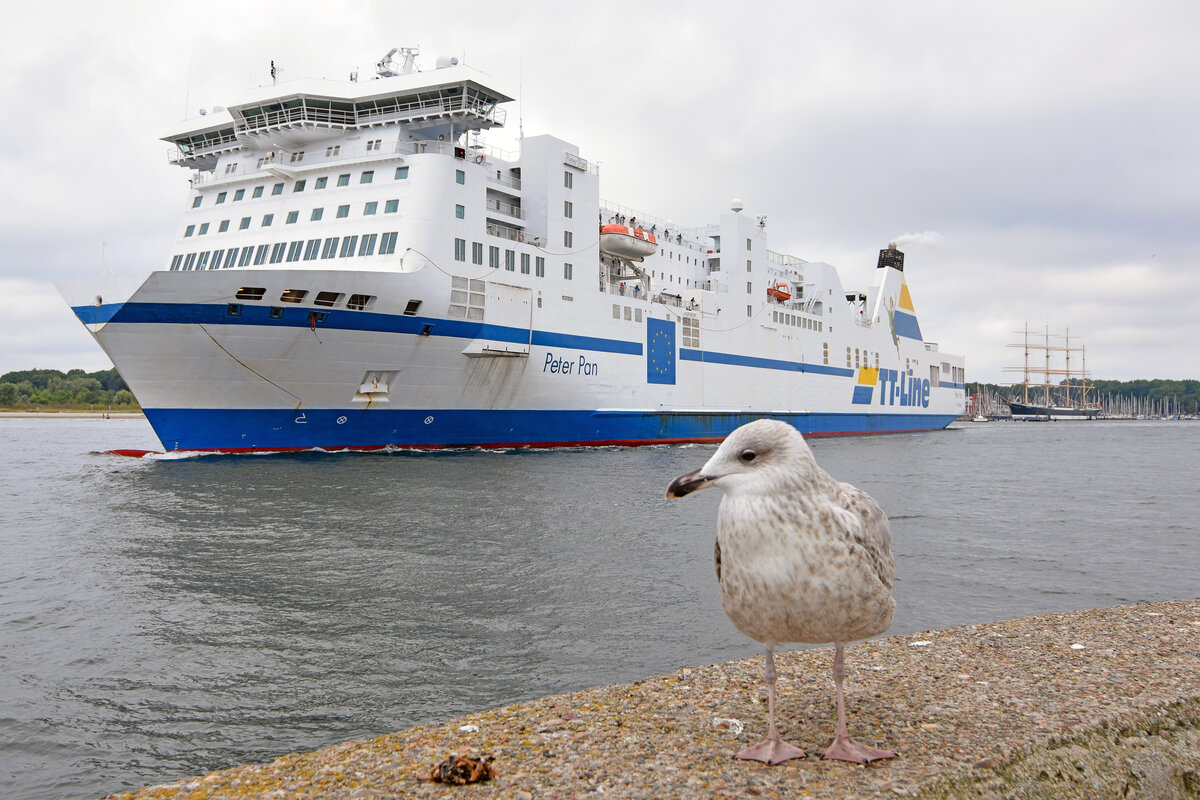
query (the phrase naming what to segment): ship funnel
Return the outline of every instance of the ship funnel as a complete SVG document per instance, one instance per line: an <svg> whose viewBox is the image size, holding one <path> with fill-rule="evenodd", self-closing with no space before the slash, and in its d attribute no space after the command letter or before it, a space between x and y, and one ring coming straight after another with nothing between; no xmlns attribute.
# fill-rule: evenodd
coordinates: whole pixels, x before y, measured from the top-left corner
<svg viewBox="0 0 1200 800"><path fill-rule="evenodd" d="M889 243L887 248L880 250L878 264L878 268L893 268L900 272L903 272L904 258L904 253L898 250L895 243Z"/></svg>

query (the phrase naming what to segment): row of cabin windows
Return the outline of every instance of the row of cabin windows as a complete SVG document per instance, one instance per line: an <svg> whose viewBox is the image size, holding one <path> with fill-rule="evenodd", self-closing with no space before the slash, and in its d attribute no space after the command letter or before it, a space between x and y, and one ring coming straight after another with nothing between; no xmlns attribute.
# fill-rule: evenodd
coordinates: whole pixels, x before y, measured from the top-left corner
<svg viewBox="0 0 1200 800"><path fill-rule="evenodd" d="M871 366L869 362L871 353L865 350L861 350L858 348L853 348L853 366L854 368ZM846 349L846 367L852 367L851 354L852 348L848 346ZM878 352L874 352L874 368L878 369L880 366L880 356ZM861 362L860 359L860 351L861 353Z"/></svg>
<svg viewBox="0 0 1200 800"><path fill-rule="evenodd" d="M207 234L210 229L210 223L206 222L198 225L192 224L187 226L184 233L184 239L195 235L202 236ZM377 215L379 208L379 201L369 201L364 204L361 216L368 216ZM384 202L383 214L398 213L398 199L391 199ZM349 218L351 205L346 204L336 207L336 219ZM311 209L310 216L310 221L318 221L323 220L324 208L320 207ZM287 213L285 224L293 224L298 222L300 210L292 210ZM275 214L269 213L263 215L259 227L270 227L273 223ZM243 217L239 223L238 230L245 230L250 228L252 223L252 217ZM230 220L223 220L218 223L218 233L223 233L229 230Z"/></svg>
<svg viewBox="0 0 1200 800"><path fill-rule="evenodd" d="M380 234L353 235L342 237L331 237L253 245L174 255L169 268L172 272L211 269L219 269L312 260L395 254L398 232L387 232Z"/></svg>
<svg viewBox="0 0 1200 800"><path fill-rule="evenodd" d="M370 184L374 182L374 170L365 170L359 174L359 184ZM336 185L340 187L349 186L351 178L351 173L344 173L336 176ZM402 166L395 169L394 180L405 180L408 176L409 166ZM314 179L314 190L320 190L326 188L328 184L329 176L324 176ZM301 179L294 182L292 193L303 192L307 187L307 179ZM264 195L266 184L253 187L251 197L253 199L260 198ZM245 198L246 188L239 188L233 192L232 202L238 202ZM213 205L224 204L228 198L228 191L220 191L216 196ZM272 196L283 195L285 183L272 184L271 191ZM200 208L204 199L204 195L197 195L193 200L192 208Z"/></svg>
<svg viewBox="0 0 1200 800"><path fill-rule="evenodd" d="M373 306L377 298L373 295L361 294L350 294L347 299L346 293L330 291L318 291L312 301L313 305L325 307L336 307L346 297L346 308L352 310L366 310ZM279 297L279 303L301 304L310 293L308 289L285 289ZM264 298L266 291L265 287L240 287L235 294L235 299L260 301ZM414 316L422 301L409 301L404 314ZM282 318L284 309L272 306L270 316L274 319ZM234 309L237 304L230 304L230 316L240 316L240 308Z"/></svg>
<svg viewBox="0 0 1200 800"><path fill-rule="evenodd" d="M799 315L773 310L773 321L782 324L820 332L823 330L823 322Z"/></svg>
<svg viewBox="0 0 1200 800"><path fill-rule="evenodd" d="M531 257L530 253L519 253L519 270L521 274L531 274L531 259L535 277L545 277L545 257L539 256ZM454 238L454 260L461 262L467 262L467 243L465 239ZM503 267L508 271L517 271L518 255L514 250L507 249L503 250ZM479 265L484 264L484 244L479 242L471 242L471 263ZM493 268L499 269L501 265L501 248L489 245L487 255L487 264ZM564 264L564 278L573 279L573 269L571 264Z"/></svg>

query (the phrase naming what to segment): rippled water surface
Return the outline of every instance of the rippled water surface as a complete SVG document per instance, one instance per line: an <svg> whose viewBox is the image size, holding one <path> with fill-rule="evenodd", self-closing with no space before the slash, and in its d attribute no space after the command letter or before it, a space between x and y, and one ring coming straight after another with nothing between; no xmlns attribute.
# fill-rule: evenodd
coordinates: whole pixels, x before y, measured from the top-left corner
<svg viewBox="0 0 1200 800"><path fill-rule="evenodd" d="M713 446L494 453L239 456L152 460L95 454L104 448L158 446L144 421L0 418L0 798L86 798L393 730L522 699L758 654L759 646L735 631L722 614L711 562L718 491L667 502L662 493L670 478L701 466ZM1062 610L1197 596L1200 423L1188 422L964 423L946 432L813 441L822 466L874 495L891 517L899 577L894 634Z"/></svg>

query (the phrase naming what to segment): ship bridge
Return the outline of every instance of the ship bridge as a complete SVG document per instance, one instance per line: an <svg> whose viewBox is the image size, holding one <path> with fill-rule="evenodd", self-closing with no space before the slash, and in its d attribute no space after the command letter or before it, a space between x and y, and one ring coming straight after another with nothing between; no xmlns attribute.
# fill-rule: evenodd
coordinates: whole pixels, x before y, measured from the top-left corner
<svg viewBox="0 0 1200 800"><path fill-rule="evenodd" d="M490 86L482 73L455 61L428 72L397 72L380 65L380 77L366 82L302 79L278 86L265 86L251 92L243 100L224 109L218 107L210 117L194 120L163 139L176 147L169 155L170 162L191 169L212 170L221 156L241 148L264 151L278 148L290 150L324 140L340 138L349 132L402 124L414 138L436 139L440 135L450 141L462 133L503 126L507 113L498 106L514 98Z"/></svg>

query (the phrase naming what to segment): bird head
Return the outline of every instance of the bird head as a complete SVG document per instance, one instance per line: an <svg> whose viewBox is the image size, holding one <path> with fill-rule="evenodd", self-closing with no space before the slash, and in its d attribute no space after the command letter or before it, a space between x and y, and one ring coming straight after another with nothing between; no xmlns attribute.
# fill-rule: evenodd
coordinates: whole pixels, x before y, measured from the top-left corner
<svg viewBox="0 0 1200 800"><path fill-rule="evenodd" d="M679 477L672 481L666 491L667 499L681 497L701 489L717 486L728 494L742 492L752 485L761 487L766 491L782 488L797 480L811 480L817 468L809 447L801 435L793 426L779 420L761 419L739 427L724 440L716 452L699 470Z"/></svg>

